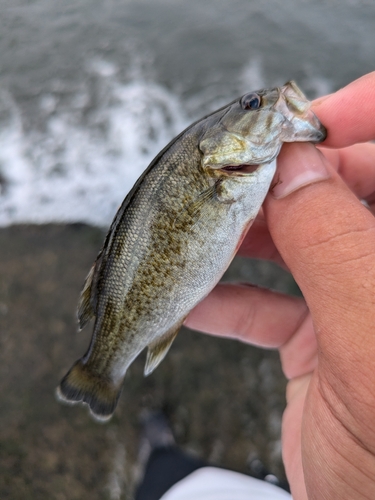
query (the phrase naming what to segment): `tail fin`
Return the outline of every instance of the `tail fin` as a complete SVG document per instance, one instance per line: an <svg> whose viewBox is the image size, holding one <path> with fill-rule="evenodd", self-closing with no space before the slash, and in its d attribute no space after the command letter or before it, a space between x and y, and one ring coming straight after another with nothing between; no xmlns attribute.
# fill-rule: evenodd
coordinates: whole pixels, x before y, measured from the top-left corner
<svg viewBox="0 0 375 500"><path fill-rule="evenodd" d="M121 392L122 384L116 386L112 380L101 376L95 373L79 359L62 380L56 391L56 395L59 400L72 404L82 402L88 404L92 416L97 420L102 422L107 421L111 418L116 406Z"/></svg>

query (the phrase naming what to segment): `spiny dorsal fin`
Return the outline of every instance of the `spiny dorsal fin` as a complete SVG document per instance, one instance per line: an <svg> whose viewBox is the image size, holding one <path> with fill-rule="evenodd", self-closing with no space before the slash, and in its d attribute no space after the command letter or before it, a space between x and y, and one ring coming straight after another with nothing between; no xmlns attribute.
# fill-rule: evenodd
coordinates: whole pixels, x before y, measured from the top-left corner
<svg viewBox="0 0 375 500"><path fill-rule="evenodd" d="M164 358L169 350L185 318L185 317L176 325L175 325L168 331L156 340L149 344L145 367L144 370L144 375L147 376L152 373Z"/></svg>
<svg viewBox="0 0 375 500"><path fill-rule="evenodd" d="M109 255L111 251L113 241L117 225L121 223L122 218L125 213L135 189L143 178L145 174L143 174L132 189L123 202L115 217L105 238L102 248L98 254L96 259L87 276L80 296L77 315L78 315L79 325L80 330L82 330L89 320L95 315L96 303L96 292L97 282L100 278L101 271L105 266Z"/></svg>
<svg viewBox="0 0 375 500"><path fill-rule="evenodd" d="M94 312L91 301L91 296L93 279L95 267L95 263L91 268L86 278L80 297L78 307L78 313L79 327L81 331L88 321L94 316Z"/></svg>

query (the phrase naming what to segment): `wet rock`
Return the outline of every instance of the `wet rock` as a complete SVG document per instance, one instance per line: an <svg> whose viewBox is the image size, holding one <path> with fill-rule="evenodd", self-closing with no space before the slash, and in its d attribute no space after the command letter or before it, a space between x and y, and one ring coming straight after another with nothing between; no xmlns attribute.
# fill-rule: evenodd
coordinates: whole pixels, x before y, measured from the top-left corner
<svg viewBox="0 0 375 500"><path fill-rule="evenodd" d="M75 315L77 300L85 277L101 245L104 235L100 230L79 224L73 225L17 226L0 229L0 478L0 498L23 499L111 499L130 498L138 473L137 464L139 416L143 408L162 409L170 419L178 444L183 448L221 466L248 473L246 462L248 455L259 457L268 469L277 474L283 474L280 453L280 421L283 408L285 383L276 352L262 350L230 340L216 338L183 329L160 367L148 378L143 377L144 354L129 369L118 408L112 421L104 426L93 422L84 408L63 406L55 401L54 389L74 360L85 352L91 335L90 326L78 334ZM274 288L296 290L294 282L287 274L265 263L255 263L238 258L226 274L226 279L248 280Z"/></svg>

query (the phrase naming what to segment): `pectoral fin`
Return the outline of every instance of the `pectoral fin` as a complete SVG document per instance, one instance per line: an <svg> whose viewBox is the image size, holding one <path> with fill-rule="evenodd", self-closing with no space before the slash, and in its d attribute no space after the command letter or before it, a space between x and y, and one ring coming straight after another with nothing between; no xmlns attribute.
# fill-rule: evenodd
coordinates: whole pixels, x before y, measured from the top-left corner
<svg viewBox="0 0 375 500"><path fill-rule="evenodd" d="M183 209L178 215L174 223L174 227L177 229L181 226L185 226L185 224L190 224L195 225L204 215L206 211L208 203L214 199L216 195L217 185L221 182L217 182L212 186L207 189L201 193L199 195L196 199L183 208Z"/></svg>
<svg viewBox="0 0 375 500"><path fill-rule="evenodd" d="M180 322L168 331L163 335L153 342L149 344L145 367L144 370L144 375L147 376L152 373L164 358L168 352L182 324L185 319L185 316Z"/></svg>

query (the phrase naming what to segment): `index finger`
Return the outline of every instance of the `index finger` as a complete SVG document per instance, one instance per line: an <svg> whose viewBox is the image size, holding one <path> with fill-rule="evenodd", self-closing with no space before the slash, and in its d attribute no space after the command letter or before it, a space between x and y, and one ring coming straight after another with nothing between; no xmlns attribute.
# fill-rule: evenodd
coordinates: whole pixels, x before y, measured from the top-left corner
<svg viewBox="0 0 375 500"><path fill-rule="evenodd" d="M289 341L298 329L308 312L305 301L301 298L295 297L245 284L239 284L219 283L213 291L190 312L184 324L190 328L218 336L237 339L251 344L269 348L279 348Z"/></svg>
<svg viewBox="0 0 375 500"><path fill-rule="evenodd" d="M339 148L345 147L360 142L366 142L375 139L375 71L356 80L345 87L334 93L316 100L312 105L312 109L326 128L328 133L327 138L324 142L324 146Z"/></svg>

